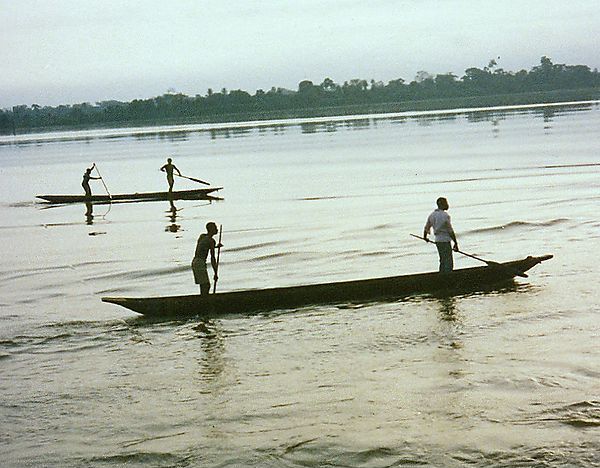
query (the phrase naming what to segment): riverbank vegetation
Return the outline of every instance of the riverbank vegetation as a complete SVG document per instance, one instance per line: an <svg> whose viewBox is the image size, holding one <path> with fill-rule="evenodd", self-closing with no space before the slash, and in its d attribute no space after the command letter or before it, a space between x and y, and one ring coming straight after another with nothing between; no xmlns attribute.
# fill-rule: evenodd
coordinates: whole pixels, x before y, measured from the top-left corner
<svg viewBox="0 0 600 468"><path fill-rule="evenodd" d="M56 106L22 105L0 111L0 134L15 134L46 130L62 130L101 127L115 127L256 120L392 112L542 103L600 99L600 72L585 65L554 64L549 57L541 57L540 64L529 70L507 71L499 67L495 59L482 68L468 68L461 78L452 73L433 75L421 70L412 82L406 82L402 77L386 83L374 80L354 79L339 84L326 77L319 85L307 80L300 82L296 91L274 87L267 91L260 89L252 95L245 91L222 89L219 93L209 89L205 95L188 96L180 93L168 93L158 97L127 102L109 101Z"/></svg>

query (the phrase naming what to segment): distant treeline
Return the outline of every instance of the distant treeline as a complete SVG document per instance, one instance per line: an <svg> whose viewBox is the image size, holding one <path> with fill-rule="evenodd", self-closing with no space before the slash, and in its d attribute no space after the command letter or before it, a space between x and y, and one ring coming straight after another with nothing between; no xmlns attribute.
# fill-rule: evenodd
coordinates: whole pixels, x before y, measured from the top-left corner
<svg viewBox="0 0 600 468"><path fill-rule="evenodd" d="M245 120L353 114L375 112L386 112L494 105L522 104L571 100L597 99L600 93L600 73L584 65L555 64L546 56L529 71L523 70L516 72L504 71L493 59L483 68L469 68L461 78L451 73L434 75L421 70L410 84L401 78L385 83L380 81L355 79L339 84L326 77L320 85L307 80L299 83L297 91L273 87L269 91L257 90L254 95L242 90L222 90L218 92L209 89L206 95L190 96L172 93L153 98L128 102L110 101L57 106L21 105L8 110L0 110L0 134L15 134L36 131L95 127L238 121Z"/></svg>

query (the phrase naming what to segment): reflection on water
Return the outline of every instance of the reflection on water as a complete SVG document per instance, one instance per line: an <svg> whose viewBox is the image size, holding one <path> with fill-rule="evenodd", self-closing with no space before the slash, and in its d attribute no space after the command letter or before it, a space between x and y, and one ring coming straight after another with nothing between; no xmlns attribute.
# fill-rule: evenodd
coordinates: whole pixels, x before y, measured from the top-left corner
<svg viewBox="0 0 600 468"><path fill-rule="evenodd" d="M166 217L169 221L165 228L165 232L178 233L184 230L182 226L178 221L179 217L179 212L183 210L183 208L179 208L175 205L174 200L170 199L169 202L169 208L166 212ZM207 195L204 199L203 197L204 202L193 206L197 207L204 207L209 206L213 204L213 202L223 201L223 198Z"/></svg>
<svg viewBox="0 0 600 468"><path fill-rule="evenodd" d="M457 321L456 298L453 296L450 297L441 298L437 301L439 301L439 315L442 320L447 321Z"/></svg>
<svg viewBox="0 0 600 468"><path fill-rule="evenodd" d="M299 125L303 134L308 134L334 132L341 130L364 130L369 129L372 125L376 125L378 119L374 118L355 118L342 121L309 122L301 122Z"/></svg>
<svg viewBox="0 0 600 468"><path fill-rule="evenodd" d="M216 323L210 320L203 320L192 328L197 333L196 337L200 339L202 354L198 361L200 367L199 372L201 380L210 382L216 380L226 370L225 349L225 340L222 331Z"/></svg>
<svg viewBox="0 0 600 468"><path fill-rule="evenodd" d="M395 466L405 464L439 466L591 466L599 454L598 429L597 263L590 253L590 242L598 238L598 108L586 114L556 109L550 112L522 110L484 116L475 124L464 111L418 123L418 115L370 116L351 126L346 117L325 121L246 124L238 139L221 124L212 142L208 127L181 127L175 139L157 137L166 127L143 141L130 137L139 130L125 129L114 141L93 132L90 140L22 147L0 145L0 166L16 185L4 195L0 272L2 391L3 457L9 466L95 466L115 465L240 466ZM555 260L537 266L531 277L484 291L337 307L325 306L217 319L162 322L136 318L127 319L133 330L105 323L130 313L99 301L100 295L155 296L194 294L188 262L200 227L213 218L227 226L227 254L219 284L223 291L339 281L437 269L437 254L404 239L421 225L440 191L455 200L452 214L465 250L501 261L555 252ZM227 200L115 204L110 215L102 217L110 206L67 205L55 209L25 202L51 179L74 173L72 185L62 184L65 193L78 186L82 155L101 162L114 190L140 191L165 184L154 163L173 153L199 172L207 169L227 187ZM95 445L73 435L94 433ZM459 268L473 266L469 258L456 259ZM52 435L51 459L47 459L48 434ZM48 322L61 325L48 336Z"/></svg>
<svg viewBox="0 0 600 468"><path fill-rule="evenodd" d="M85 204L86 209L85 214L85 224L88 225L93 225L95 216L94 213L94 204L90 202L86 201ZM108 209L103 213L99 215L103 219L105 219L106 215L111 211L112 207L112 203L108 203Z"/></svg>
<svg viewBox="0 0 600 468"><path fill-rule="evenodd" d="M86 218L86 224L89 225L93 225L93 218L94 220L93 211L93 204L90 202L85 202L86 208L85 216Z"/></svg>
<svg viewBox="0 0 600 468"><path fill-rule="evenodd" d="M168 213L167 217L171 223L166 226L165 231L168 232L177 233L181 229L181 225L176 223L177 219L177 212L178 210L174 203L173 199L169 199L170 209L166 212Z"/></svg>
<svg viewBox="0 0 600 468"><path fill-rule="evenodd" d="M179 213L184 208L179 208L175 205L174 200L170 199L169 202L169 208L165 211L168 222L164 229L167 232L177 233L183 230L182 225L178 223ZM107 216L112 209L112 203L103 206L108 208L102 213L94 213L94 203L85 201L85 224L90 226L94 225L95 220L99 217L103 220L107 219ZM203 199L204 203L194 205L195 207L208 206L217 201L223 201L223 198L208 195ZM38 210L47 210L53 208L65 208L64 205L40 204L40 206L35 205ZM74 223L46 223L45 226L55 226L71 224L80 224L76 222ZM102 210L102 205L100 208Z"/></svg>
<svg viewBox="0 0 600 468"><path fill-rule="evenodd" d="M405 123L413 120L420 126L428 127L434 123L464 119L469 123L492 122L496 134L499 130L499 124L509 116L517 114L537 116L541 115L547 125L556 118L575 112L591 110L598 102L593 102L543 104L527 106L503 106L486 108L456 109L437 111L414 111L368 115L304 118L284 120L214 123L133 128L127 129L89 130L75 132L57 132L41 134L27 134L15 136L0 136L0 145L18 145L37 144L54 141L79 141L88 143L96 139L111 139L134 138L139 141L152 140L166 141L172 143L185 142L191 139L194 134L207 134L211 140L250 137L269 131L275 134L281 134L298 129L304 134L324 132L336 132L340 130L364 130L376 125L378 121L388 121L392 123Z"/></svg>

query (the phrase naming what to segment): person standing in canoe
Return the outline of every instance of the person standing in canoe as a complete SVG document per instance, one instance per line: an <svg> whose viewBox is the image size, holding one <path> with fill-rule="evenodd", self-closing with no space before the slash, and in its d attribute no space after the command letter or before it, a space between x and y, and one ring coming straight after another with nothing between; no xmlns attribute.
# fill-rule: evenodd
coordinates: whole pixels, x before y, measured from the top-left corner
<svg viewBox="0 0 600 468"><path fill-rule="evenodd" d="M95 164L91 167L86 169L85 173L83 175L83 179L81 184L85 192L85 197L87 198L91 198L92 194L91 189L89 183L90 180L99 180L102 178L100 177L95 177L91 176L91 171L95 168Z"/></svg>
<svg viewBox="0 0 600 468"><path fill-rule="evenodd" d="M437 208L430 214L424 227L423 236L426 242L428 240L428 236L432 227L435 235L435 242L439 255L439 271L443 273L453 271L453 256L452 252L451 241L454 242L454 251L458 251L459 249L456 237L451 222L450 215L446 212L449 208L448 202L445 197L441 197L436 200Z"/></svg>
<svg viewBox="0 0 600 468"><path fill-rule="evenodd" d="M215 247L218 248L222 247L222 244L216 245L216 241L212 238L218 233L218 228L214 222L210 222L206 224L206 233L201 234L197 241L194 257L191 264L194 277L195 283L199 285L201 295L209 294L210 288L210 283L207 268L207 259L210 252L211 265L214 273L213 277L216 282L218 278L217 274L218 268L217 261L215 255Z"/></svg>
<svg viewBox="0 0 600 468"><path fill-rule="evenodd" d="M173 164L172 163L172 159L168 157L167 161L168 162L159 169L163 172L166 172L167 176L167 180L169 185L169 190L170 194L173 190L174 180L174 171L177 171L178 175L181 176L181 173L177 167Z"/></svg>

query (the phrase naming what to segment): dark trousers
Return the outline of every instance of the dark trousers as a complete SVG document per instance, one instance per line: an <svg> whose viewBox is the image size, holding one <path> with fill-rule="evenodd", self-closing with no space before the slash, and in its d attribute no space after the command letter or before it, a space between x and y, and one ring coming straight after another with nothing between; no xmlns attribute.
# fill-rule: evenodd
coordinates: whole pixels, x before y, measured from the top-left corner
<svg viewBox="0 0 600 468"><path fill-rule="evenodd" d="M453 257L452 250L450 242L436 242L436 246L438 250L439 256L439 272L445 273L446 272L451 272L453 269Z"/></svg>

